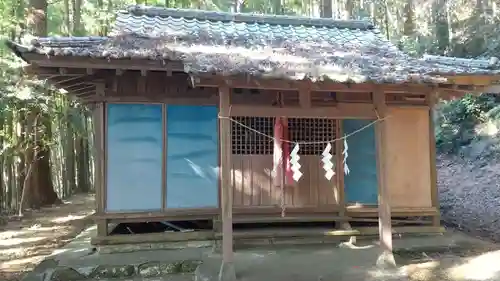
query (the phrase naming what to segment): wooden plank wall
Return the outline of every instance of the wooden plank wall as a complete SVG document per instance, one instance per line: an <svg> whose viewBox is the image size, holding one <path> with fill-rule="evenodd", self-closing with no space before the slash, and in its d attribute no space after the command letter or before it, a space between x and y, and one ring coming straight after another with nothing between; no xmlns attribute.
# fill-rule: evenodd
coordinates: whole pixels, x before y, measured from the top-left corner
<svg viewBox="0 0 500 281"><path fill-rule="evenodd" d="M429 133L429 108L389 107L387 123L387 148L385 160L388 171L387 183L389 186L390 202L392 207L432 207L431 196L430 160Z"/></svg>
<svg viewBox="0 0 500 281"><path fill-rule="evenodd" d="M235 207L256 206L280 206L281 202L281 186L274 186L271 174L273 163L273 155L232 155L233 168L232 172L233 202ZM301 207L318 207L338 204L334 194L336 180L335 176L329 180L324 176L325 172L322 167L321 156L301 156L300 162L303 175L299 181L292 185L288 185L284 188L285 202L286 206Z"/></svg>

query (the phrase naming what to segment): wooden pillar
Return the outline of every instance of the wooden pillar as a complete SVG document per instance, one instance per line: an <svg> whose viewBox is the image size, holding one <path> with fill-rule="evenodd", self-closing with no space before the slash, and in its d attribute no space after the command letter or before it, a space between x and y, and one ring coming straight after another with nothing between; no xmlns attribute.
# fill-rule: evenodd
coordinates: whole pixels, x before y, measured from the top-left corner
<svg viewBox="0 0 500 281"><path fill-rule="evenodd" d="M381 254L377 261L377 265L385 267L395 266L395 262L392 251L393 250L392 237L391 212L389 198L389 192L387 182L387 171L385 163L386 162L387 146L387 119L387 108L384 91L378 90L373 95L375 106L378 116L382 120L376 123L376 137L377 159L378 191L378 206L379 228L379 237L381 250Z"/></svg>
<svg viewBox="0 0 500 281"><path fill-rule="evenodd" d="M352 230L349 219L346 215L345 189L344 178L344 168L343 157L342 152L344 148L344 144L343 141L336 141L335 145L336 159L336 186L334 190L339 208L339 216L342 220L339 224L339 228L343 230ZM335 138L339 138L343 136L343 124L342 119L336 119L336 131ZM357 241L356 236L350 236L348 243L351 244L356 244Z"/></svg>
<svg viewBox="0 0 500 281"><path fill-rule="evenodd" d="M436 98L437 92L434 91L428 94L429 112L429 141L430 161L431 197L432 206L437 209L437 213L433 216L432 221L433 226L438 227L440 226L440 218L439 198L437 182L436 150L435 130L434 125L434 107L436 103Z"/></svg>
<svg viewBox="0 0 500 281"><path fill-rule="evenodd" d="M105 171L105 161L104 163L105 155L105 128L104 103L100 102L95 104L95 107L93 111L94 137L94 144L95 178L96 204L97 214L102 215L105 211L106 200ZM108 225L106 219L100 219L96 221L97 227L97 236L108 236ZM99 97L103 97L105 94L105 87L104 83L98 83L96 86L96 92Z"/></svg>
<svg viewBox="0 0 500 281"><path fill-rule="evenodd" d="M234 264L233 241L233 226L232 217L233 191L231 185L231 156L232 152L231 129L231 122L229 118L230 114L230 88L225 85L219 88L219 102L220 124L219 130L220 150L220 172L219 170L221 189L221 208L222 230L222 263L219 274L219 281L231 281L236 279Z"/></svg>
<svg viewBox="0 0 500 281"><path fill-rule="evenodd" d="M342 152L344 148L343 141L341 140L337 140L334 145L335 145L336 177L336 182L334 190L335 197L336 201L339 206L339 216L344 217L345 215L345 201L344 178L344 174L343 157ZM335 135L336 140L342 137L343 135L342 119L335 119L335 128L336 130Z"/></svg>

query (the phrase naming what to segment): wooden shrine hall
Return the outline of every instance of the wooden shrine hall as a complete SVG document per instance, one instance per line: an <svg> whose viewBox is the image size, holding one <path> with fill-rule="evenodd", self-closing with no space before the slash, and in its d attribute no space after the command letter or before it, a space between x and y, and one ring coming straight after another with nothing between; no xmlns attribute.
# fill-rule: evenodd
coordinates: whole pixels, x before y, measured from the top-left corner
<svg viewBox="0 0 500 281"><path fill-rule="evenodd" d="M431 114L437 100L459 97L467 93L481 93L500 80L499 60L478 60L431 56L412 58L391 43L370 23L364 21L242 14L134 6L118 13L111 35L107 37L60 37L38 38L27 44L8 42L9 48L28 64L27 72L51 83L92 108L95 128L96 190L98 235L92 242L98 245L109 244L193 240L222 240L223 263L230 265L233 259L233 240L245 238L321 235L379 235L384 252L392 252L392 233L441 232L436 178L434 130ZM171 231L125 234L113 230L124 224L133 224L157 221ZM330 230L312 228L309 223L329 223ZM259 227L280 225L264 232ZM283 227L295 223L295 228Z"/></svg>

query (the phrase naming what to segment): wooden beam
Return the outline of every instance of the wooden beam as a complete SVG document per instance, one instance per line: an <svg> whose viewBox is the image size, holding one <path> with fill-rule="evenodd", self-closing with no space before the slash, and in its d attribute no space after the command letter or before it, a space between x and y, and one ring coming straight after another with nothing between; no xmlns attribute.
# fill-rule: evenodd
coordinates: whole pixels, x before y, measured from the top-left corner
<svg viewBox="0 0 500 281"><path fill-rule="evenodd" d="M157 103L176 104L183 105L181 104L211 105L216 105L220 102L218 96L207 98L203 97L197 98L188 98L178 97L180 98L172 97L164 97L158 96L154 97L142 96L120 96L115 93L117 92L110 92L108 89L108 96L97 96L92 98L87 101L92 102L132 102Z"/></svg>
<svg viewBox="0 0 500 281"><path fill-rule="evenodd" d="M65 87L61 87L61 89L63 89L69 92L79 92L83 90L87 90L91 88L94 88L95 86L96 85L85 82L81 82L70 86Z"/></svg>
<svg viewBox="0 0 500 281"><path fill-rule="evenodd" d="M102 82L107 76L107 72L98 72L92 75L69 76L59 76L46 79L48 82L58 88L65 89L68 91L72 91L67 87L71 87L84 84L94 84Z"/></svg>
<svg viewBox="0 0 500 281"><path fill-rule="evenodd" d="M91 89L89 90L75 93L72 93L74 96L80 99L85 99L90 97L95 96L95 89Z"/></svg>
<svg viewBox="0 0 500 281"><path fill-rule="evenodd" d="M243 239L272 238L295 237L318 237L325 236L323 237L334 236L371 236L377 234L377 229L373 227L361 227L351 230L345 230L318 228L310 229L312 228L304 228L300 229L293 228L288 230L282 229L272 229L250 230L241 230L234 233L235 240ZM445 231L443 227L423 226L404 226L400 227L395 227L389 235L406 234L435 234L442 233ZM216 234L216 239L220 239L220 235Z"/></svg>
<svg viewBox="0 0 500 281"><path fill-rule="evenodd" d="M62 89L66 89L67 91L71 91L71 90L67 88L72 88L76 86L86 85L88 84L92 84L92 82L88 81L85 79L81 79L77 81L71 81L70 83L60 84L54 85L58 88Z"/></svg>
<svg viewBox="0 0 500 281"><path fill-rule="evenodd" d="M231 109L230 100L230 88L225 85L219 86L219 110L221 118L220 121L219 135L220 145L220 173L219 171L221 188L221 207L222 229L222 254L223 260L219 275L219 280L229 281L232 280L236 280L235 269L234 270L233 235L232 209L233 201L233 189L231 185L231 153L232 149L231 130L231 122L229 118Z"/></svg>
<svg viewBox="0 0 500 281"><path fill-rule="evenodd" d="M500 75L496 74L498 75L460 75L446 76L447 80L454 84L464 85L468 85L487 86L492 84L500 80Z"/></svg>
<svg viewBox="0 0 500 281"><path fill-rule="evenodd" d="M159 233L137 234L105 236L98 236L91 239L91 245L106 245L127 244L150 243L167 242L190 241L198 241L211 240L215 239L215 235L213 231L195 231L191 232L181 232Z"/></svg>
<svg viewBox="0 0 500 281"><path fill-rule="evenodd" d="M303 108L307 109L311 108L311 92L309 88L303 87L299 89L299 105Z"/></svg>
<svg viewBox="0 0 500 281"><path fill-rule="evenodd" d="M97 88L96 87L95 85L90 85L86 86L83 86L79 88L72 90L71 93L77 95L88 92L89 91L93 91Z"/></svg>
<svg viewBox="0 0 500 281"><path fill-rule="evenodd" d="M48 82L57 87L61 87L58 85L66 85L71 83L75 81L80 81L84 76L85 75L71 76L64 76L60 75L58 76L54 76L46 80L48 81Z"/></svg>
<svg viewBox="0 0 500 281"><path fill-rule="evenodd" d="M189 218L192 220L204 219L204 220L220 214L220 208L170 208L164 211L146 212L130 212L124 213L120 212L116 213L116 212L97 214L93 214L92 217L94 219L111 219L109 220L118 219L130 219L148 221L166 221L170 220L177 221L179 217Z"/></svg>
<svg viewBox="0 0 500 281"><path fill-rule="evenodd" d="M498 85L492 85L485 88L484 91L486 93L496 93L496 94L500 93L500 85L496 84Z"/></svg>
<svg viewBox="0 0 500 281"><path fill-rule="evenodd" d="M385 84L363 83L359 84L339 83L331 81L324 81L312 82L308 80L291 80L266 78L244 77L239 76L233 77L225 77L213 75L214 76L200 76L192 79L194 87L217 87L222 83L226 83L232 88L242 88L276 90L298 90L305 87L308 87L310 91L346 92L372 92L376 87L386 92L400 93L408 93L419 92L426 93L432 90L433 85L406 83L408 84Z"/></svg>
<svg viewBox="0 0 500 281"><path fill-rule="evenodd" d="M389 187L387 184L387 165L384 164L387 160L387 119L387 106L384 91L378 90L373 93L373 98L378 115L381 120L376 125L376 138L377 158L378 196L379 231L380 245L382 252L377 262L378 265L384 266L395 266L395 262L393 254L391 215L391 209L389 200Z"/></svg>
<svg viewBox="0 0 500 281"><path fill-rule="evenodd" d="M137 93L142 96L146 94L147 87L146 80L146 76L140 75L142 76L137 77Z"/></svg>
<svg viewBox="0 0 500 281"><path fill-rule="evenodd" d="M437 85L431 84L406 83L402 84L377 84L368 82L359 84L339 83L331 81L326 81L312 82L308 80L293 80L247 77L223 77L214 75L212 76L202 76L192 79L194 87L216 87L221 83L228 83L231 87L236 88L268 89L275 90L299 90L307 86L312 91L343 92L372 92L375 88L387 93L420 93L425 94L429 93L436 87L445 91L449 91L457 93L484 92L488 86L484 85L454 84L441 84Z"/></svg>
<svg viewBox="0 0 500 281"><path fill-rule="evenodd" d="M347 119L351 118L358 119L375 119L377 115L372 104L342 103L338 103L335 107L315 107L307 109L308 108L292 107L284 107L282 108L266 106L231 105L231 116L244 116L267 117L277 117L284 116L291 117L314 118L324 118Z"/></svg>
<svg viewBox="0 0 500 281"><path fill-rule="evenodd" d="M60 57L37 54L25 54L26 61L41 67L52 67L79 68L86 72L86 69L121 69L159 71L177 71L184 72L184 66L182 62L176 61L151 60L147 59L126 59L126 60L102 58L76 57Z"/></svg>
<svg viewBox="0 0 500 281"><path fill-rule="evenodd" d="M35 75L41 77L46 77L55 76L53 75L61 76L61 71L56 67L43 67L38 65L32 64L23 68L24 72L29 75ZM84 69L76 68L78 69L66 69L65 72L64 76L78 76L87 75L87 71Z"/></svg>

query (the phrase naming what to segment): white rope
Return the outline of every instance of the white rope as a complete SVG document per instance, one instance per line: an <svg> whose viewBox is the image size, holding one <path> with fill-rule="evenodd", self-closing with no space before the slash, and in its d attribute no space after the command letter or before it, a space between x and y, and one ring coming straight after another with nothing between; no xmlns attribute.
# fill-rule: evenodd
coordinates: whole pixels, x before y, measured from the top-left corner
<svg viewBox="0 0 500 281"><path fill-rule="evenodd" d="M232 122L248 130L265 137L273 141L279 141L297 145L305 145L324 144L333 143L339 141L343 141L352 136L366 129L379 122L385 121L387 119L391 117L390 115L383 118L380 118L377 111L377 119L362 127L352 132L341 137L330 140L321 141L303 142L292 141L284 139L278 139L272 136L266 134L250 127L230 117L224 116L218 116L219 119L228 119ZM327 117L315 117L321 119L319 118L332 119Z"/></svg>
<svg viewBox="0 0 500 281"><path fill-rule="evenodd" d="M284 139L280 139L273 137L275 136L268 135L244 124L230 117L218 115L218 119L227 119L236 124L244 128L257 134L267 138L272 141L276 141L285 142L290 144L294 144L298 149L299 145L304 145L325 144L329 145L338 141L344 141L344 152L343 150L344 157L343 161L344 169L347 175L349 173L349 169L347 166L347 138L348 138L366 129L379 122L381 122L391 117L392 116L387 116L381 119L376 108L375 112L377 116L377 119L362 127L352 132L341 137L330 140L321 141L303 142L292 141ZM281 187L281 216L285 217L286 208L285 201L284 189L284 185L282 182ZM315 117L321 119L333 119L328 117ZM231 117L231 106L229 110L229 114ZM285 173L284 172L283 166L282 169L281 173Z"/></svg>

